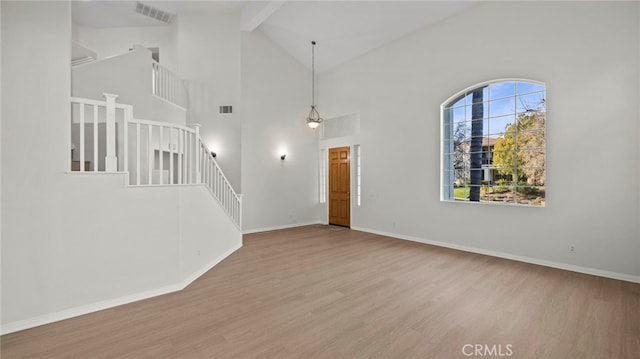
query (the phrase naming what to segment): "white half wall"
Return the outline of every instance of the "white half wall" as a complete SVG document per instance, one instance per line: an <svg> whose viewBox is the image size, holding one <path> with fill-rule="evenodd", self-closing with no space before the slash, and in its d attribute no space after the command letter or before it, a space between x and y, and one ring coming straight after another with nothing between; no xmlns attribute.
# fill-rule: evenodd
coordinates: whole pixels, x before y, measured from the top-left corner
<svg viewBox="0 0 640 359"><path fill-rule="evenodd" d="M67 173L70 159L70 50L71 27L69 2L3 2L1 18L2 50L1 169L2 215L1 237L2 333L9 332L180 289L241 245L241 234L203 186L173 187L125 188L126 174L95 174ZM38 56L34 56L30 49L38 49Z"/></svg>
<svg viewBox="0 0 640 359"><path fill-rule="evenodd" d="M240 231L230 219L224 210L214 198L210 191L203 185L180 187L178 206L180 210L179 222L180 234L180 272L181 278L194 280L211 267L212 262L216 263L232 251L242 246L242 235Z"/></svg>
<svg viewBox="0 0 640 359"><path fill-rule="evenodd" d="M311 130L306 124L305 119L310 110L311 92L311 72L300 63L287 54L259 31L242 34L242 99L243 109L242 134L243 229L249 232L261 229L283 228L299 224L317 223L319 219L318 180L318 130ZM281 161L280 156L286 152L286 159Z"/></svg>
<svg viewBox="0 0 640 359"><path fill-rule="evenodd" d="M327 115L360 111L361 116L360 141L362 152L362 204L353 220L353 226L373 231L491 253L495 253L603 272L618 273L625 278L640 278L640 150L639 146L640 50L640 4L636 2L487 2L384 46L322 75L320 79L321 105ZM540 80L547 85L547 202L544 208L440 202L440 105L450 96L467 87L488 80L513 77ZM575 254L568 251L575 244Z"/></svg>

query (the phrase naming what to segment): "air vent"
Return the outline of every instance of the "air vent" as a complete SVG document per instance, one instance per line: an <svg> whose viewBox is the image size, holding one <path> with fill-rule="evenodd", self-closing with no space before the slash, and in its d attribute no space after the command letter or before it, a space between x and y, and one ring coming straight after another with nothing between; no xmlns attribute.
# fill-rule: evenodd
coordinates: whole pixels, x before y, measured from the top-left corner
<svg viewBox="0 0 640 359"><path fill-rule="evenodd" d="M231 114L232 112L232 106L230 105L226 105L224 106L220 106L219 109L219 113L222 114Z"/></svg>
<svg viewBox="0 0 640 359"><path fill-rule="evenodd" d="M162 22L166 24L171 24L175 18L176 15L164 11L141 3L137 1L135 11L140 14L157 20Z"/></svg>

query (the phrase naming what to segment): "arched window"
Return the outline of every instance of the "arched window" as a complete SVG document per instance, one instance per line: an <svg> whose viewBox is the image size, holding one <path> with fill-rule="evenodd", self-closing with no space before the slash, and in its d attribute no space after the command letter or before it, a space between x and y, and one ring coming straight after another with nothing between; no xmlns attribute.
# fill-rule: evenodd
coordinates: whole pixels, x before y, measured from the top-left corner
<svg viewBox="0 0 640 359"><path fill-rule="evenodd" d="M535 81L519 80L497 80L476 85L453 96L442 105L442 155L441 200L446 201L501 203L541 206L545 206L545 180L546 176L545 155L546 89L544 84Z"/></svg>

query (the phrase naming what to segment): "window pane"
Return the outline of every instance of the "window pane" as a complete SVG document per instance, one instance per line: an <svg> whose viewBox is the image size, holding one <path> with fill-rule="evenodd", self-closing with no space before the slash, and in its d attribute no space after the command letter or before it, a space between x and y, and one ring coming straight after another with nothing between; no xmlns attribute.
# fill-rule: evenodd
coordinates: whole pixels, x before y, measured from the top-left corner
<svg viewBox="0 0 640 359"><path fill-rule="evenodd" d="M491 100L508 97L511 97L515 95L515 82L511 81L507 82L501 82L489 85L489 95L490 95L489 99Z"/></svg>
<svg viewBox="0 0 640 359"><path fill-rule="evenodd" d="M508 126L515 123L516 119L515 115L507 115L509 116L493 117L489 119L489 129L487 133L494 136L505 133Z"/></svg>
<svg viewBox="0 0 640 359"><path fill-rule="evenodd" d="M540 151L544 154L544 145L545 147L544 138L544 131L527 131L519 133L518 138L516 145L516 150L536 150Z"/></svg>
<svg viewBox="0 0 640 359"><path fill-rule="evenodd" d="M446 152L448 154L453 154L464 153L464 149L465 148L461 147L460 143L455 143L453 147L451 147L450 151Z"/></svg>
<svg viewBox="0 0 640 359"><path fill-rule="evenodd" d="M468 200L469 196L469 187L467 186L457 186L453 188L453 196L455 200Z"/></svg>
<svg viewBox="0 0 640 359"><path fill-rule="evenodd" d="M465 142L469 142L471 139L471 122L466 122L465 121L464 126L461 130L460 128L460 141Z"/></svg>
<svg viewBox="0 0 640 359"><path fill-rule="evenodd" d="M502 116L516 113L515 112L515 97L499 100L489 102L489 116L491 117Z"/></svg>
<svg viewBox="0 0 640 359"><path fill-rule="evenodd" d="M500 174L500 171L495 171L497 172L494 187L496 191L502 191L509 190L513 189L513 188L516 183L512 178L512 176Z"/></svg>
<svg viewBox="0 0 640 359"><path fill-rule="evenodd" d="M472 95L470 94L466 94L464 98L464 104L471 104L472 102Z"/></svg>
<svg viewBox="0 0 640 359"><path fill-rule="evenodd" d="M449 154L453 152L454 146L454 140L446 140L442 142L443 147L442 149L444 154Z"/></svg>
<svg viewBox="0 0 640 359"><path fill-rule="evenodd" d="M539 110L544 109L545 101L545 97L544 92L537 92L526 95L518 96L516 102L517 106L517 113L525 112L533 110Z"/></svg>
<svg viewBox="0 0 640 359"><path fill-rule="evenodd" d="M545 205L545 191L544 187L538 186L518 186L516 192L516 199L517 203L521 204L536 205Z"/></svg>
<svg viewBox="0 0 640 359"><path fill-rule="evenodd" d="M492 165L492 156L493 152L490 150L490 146L483 146L482 157L482 165ZM493 180L493 178L491 178L487 180Z"/></svg>
<svg viewBox="0 0 640 359"><path fill-rule="evenodd" d="M464 106L465 104L465 99L463 95L461 98L455 99L451 105L449 105L449 107L453 107Z"/></svg>
<svg viewBox="0 0 640 359"><path fill-rule="evenodd" d="M500 150L494 149L493 154L493 165L500 170L504 170L507 171L511 168L515 167L517 164L517 159L516 152L512 149Z"/></svg>
<svg viewBox="0 0 640 359"><path fill-rule="evenodd" d="M512 187L500 186L494 186L491 191L489 200L493 202L512 203L514 202L514 191Z"/></svg>
<svg viewBox="0 0 640 359"><path fill-rule="evenodd" d="M546 118L546 114L543 112L530 112L526 113L521 113L517 115L517 119L520 124L520 131L527 130L536 129L540 130L544 129L544 125Z"/></svg>
<svg viewBox="0 0 640 359"><path fill-rule="evenodd" d="M467 120L471 120L473 118L472 111L473 105L467 105L465 108L466 114L466 118ZM483 117L485 118L489 117L489 107L488 102L485 102L483 105Z"/></svg>
<svg viewBox="0 0 640 359"><path fill-rule="evenodd" d="M546 177L545 171L544 167L520 167L519 169L523 177L519 184L525 186L544 186Z"/></svg>
<svg viewBox="0 0 640 359"><path fill-rule="evenodd" d="M468 105L472 105L470 104L474 103L473 96L473 91L469 91L467 94L466 99L466 104ZM488 87L484 87L483 90L483 101L487 101L489 97L489 94Z"/></svg>
<svg viewBox="0 0 640 359"><path fill-rule="evenodd" d="M451 113L452 117L451 116L452 121L456 122L460 122L465 120L465 108L463 107L456 107L451 109Z"/></svg>
<svg viewBox="0 0 640 359"><path fill-rule="evenodd" d="M516 93L519 94L523 94L537 91L541 91L545 90L545 85L529 82L523 82L519 81L517 82L516 83Z"/></svg>
<svg viewBox="0 0 640 359"><path fill-rule="evenodd" d="M474 176L479 176L482 180L483 176L484 169L480 168L471 168L469 172L470 174L470 178L472 181L473 177Z"/></svg>
<svg viewBox="0 0 640 359"><path fill-rule="evenodd" d="M444 123L443 124L443 132L444 138L448 140L452 138L453 136L453 123L449 121L448 121Z"/></svg>
<svg viewBox="0 0 640 359"><path fill-rule="evenodd" d="M482 128L482 133L476 135L480 135L480 136L484 135L488 133L488 121L485 119L480 119L478 120L474 120L470 122L469 127L469 132L471 132L474 125L475 126L481 126Z"/></svg>

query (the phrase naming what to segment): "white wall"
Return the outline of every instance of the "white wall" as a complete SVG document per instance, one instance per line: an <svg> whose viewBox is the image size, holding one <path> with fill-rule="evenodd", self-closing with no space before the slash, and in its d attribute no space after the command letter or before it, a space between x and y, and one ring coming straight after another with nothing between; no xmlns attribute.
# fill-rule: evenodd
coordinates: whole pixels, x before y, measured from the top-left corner
<svg viewBox="0 0 640 359"><path fill-rule="evenodd" d="M3 172L2 159L2 152L3 143L1 133L2 133L1 129L3 128L2 123L2 86L0 86L0 261L2 257L2 218L2 207L3 209L2 200L2 177ZM0 43L1 46L2 41L2 3L0 3ZM0 83L2 84L2 59L3 53L2 48L0 45ZM1 316L2 290L1 273L0 274L0 318Z"/></svg>
<svg viewBox="0 0 640 359"><path fill-rule="evenodd" d="M125 188L125 174L66 174L69 167L70 120L70 4L66 2L3 2L1 18L2 50L2 126L1 130L2 252L2 332L8 332L179 289L242 244L241 234L229 221L203 187L183 187ZM37 56L30 51L37 48Z"/></svg>
<svg viewBox="0 0 640 359"><path fill-rule="evenodd" d="M178 19L178 49L181 76L187 80L189 99L188 123L202 123L201 136L204 142L215 150L218 156L216 160L235 190L241 192L240 170L241 166L240 125L242 108L240 104L240 41L239 16L233 12L228 13L195 15L181 15ZM234 113L230 115L219 115L220 105L233 105Z"/></svg>
<svg viewBox="0 0 640 359"><path fill-rule="evenodd" d="M310 109L311 72L276 45L259 31L242 34L242 102L243 106L242 137L243 227L245 231L291 226L297 224L317 223L318 219L318 130L312 131L306 124L305 119ZM279 157L283 151L288 154L283 162Z"/></svg>
<svg viewBox="0 0 640 359"><path fill-rule="evenodd" d="M614 2L488 2L389 44L321 76L320 82L323 108L326 116L361 111L362 178L363 194L362 207L356 210L352 226L422 241L439 241L443 244L610 275L640 281L640 210L639 139L640 57L639 4ZM439 202L440 157L440 106L448 97L469 86L488 80L511 77L530 78L547 84L547 203L545 208L536 208ZM576 245L576 253L569 253L569 245Z"/></svg>

